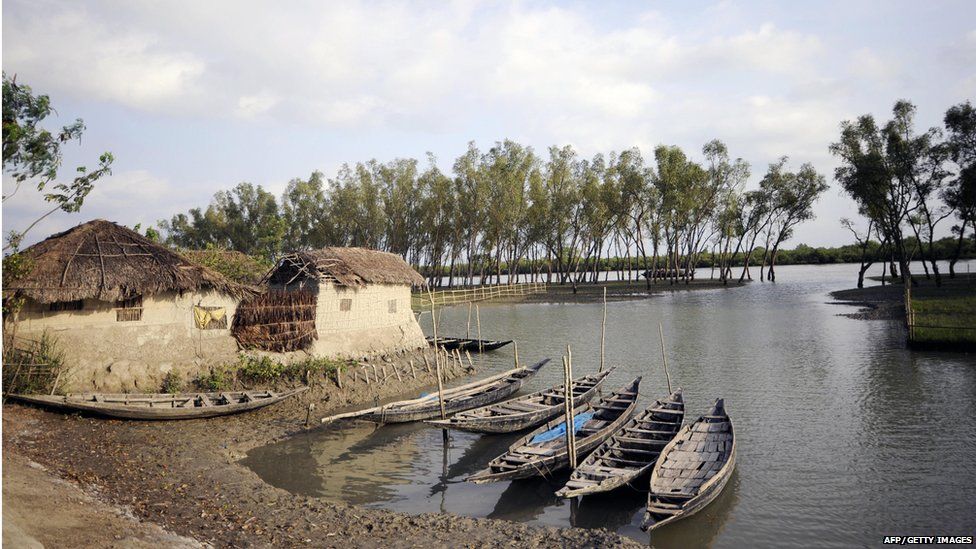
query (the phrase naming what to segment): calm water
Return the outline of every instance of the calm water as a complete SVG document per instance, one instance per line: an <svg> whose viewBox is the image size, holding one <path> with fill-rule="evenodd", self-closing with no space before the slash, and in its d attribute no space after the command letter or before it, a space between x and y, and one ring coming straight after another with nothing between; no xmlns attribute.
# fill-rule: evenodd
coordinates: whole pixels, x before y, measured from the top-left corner
<svg viewBox="0 0 976 549"><path fill-rule="evenodd" d="M738 462L736 473L720 498L702 513L649 535L639 531L645 495L629 488L608 496L566 502L552 496L566 477L475 486L462 481L520 436L453 433L448 447L443 446L440 431L418 424L377 427L359 422L320 430L253 451L244 462L271 484L293 492L411 513L442 512L558 526L605 527L658 547L830 546L878 545L883 535L973 535L976 521L976 356L907 351L897 322L852 320L836 315L856 309L829 303L828 291L850 287L856 278L856 265L781 267L776 284L756 282L743 288L671 294L645 300L609 303L607 361L618 368L606 387L616 387L637 375L644 375L642 404L667 393L658 340L658 322L663 322L673 383L684 388L690 419L703 412L715 397L723 396L737 430ZM555 358L524 391L532 391L562 381L558 359L572 343L575 375L598 368L601 304L482 305L482 328L485 338L517 338L522 361ZM468 308L445 309L441 322L443 334L464 334ZM485 357L480 376L511 367L511 347Z"/></svg>

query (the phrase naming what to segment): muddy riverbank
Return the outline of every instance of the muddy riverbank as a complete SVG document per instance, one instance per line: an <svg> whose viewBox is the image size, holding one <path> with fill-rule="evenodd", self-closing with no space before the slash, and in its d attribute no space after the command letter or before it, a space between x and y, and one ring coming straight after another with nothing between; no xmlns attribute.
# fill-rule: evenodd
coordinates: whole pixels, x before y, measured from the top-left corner
<svg viewBox="0 0 976 549"><path fill-rule="evenodd" d="M412 515L358 507L311 497L297 496L266 484L254 473L237 462L248 450L304 430L309 404L314 404L312 428L320 428L313 419L354 406L370 405L398 394L406 396L431 386L432 377L419 372L415 355L416 380L409 372L409 354L376 362L380 377L386 365L386 382L344 377L341 391L331 379L312 379L312 388L297 398L250 414L184 422L151 422L121 421L52 413L41 409L7 403L3 410L3 454L39 463L51 476L70 481L108 505L125 507L140 521L157 524L169 532L218 547L257 546L291 547L295 546L392 547L461 545L473 547L504 546L632 546L634 542L603 530L563 529L526 526L501 520L475 519L446 514ZM466 375L464 368L454 367L448 375L455 377ZM400 379L392 372L393 364L399 365ZM485 376L493 372L480 371L475 376Z"/></svg>

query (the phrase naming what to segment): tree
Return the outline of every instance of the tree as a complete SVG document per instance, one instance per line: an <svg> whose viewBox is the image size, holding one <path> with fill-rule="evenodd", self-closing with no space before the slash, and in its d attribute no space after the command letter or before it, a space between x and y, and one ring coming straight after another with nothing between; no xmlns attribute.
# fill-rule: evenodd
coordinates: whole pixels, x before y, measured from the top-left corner
<svg viewBox="0 0 976 549"><path fill-rule="evenodd" d="M945 146L949 157L956 167L956 174L942 190L943 201L955 212L960 223L952 229L957 234L956 245L949 263L950 277L955 277L954 268L963 246L967 224L976 230L976 110L969 101L951 107L945 114L944 121L948 135Z"/></svg>
<svg viewBox="0 0 976 549"><path fill-rule="evenodd" d="M794 229L801 222L813 218L813 206L817 199L829 188L823 176L816 172L811 163L803 164L798 172L789 172L784 169L789 158L784 157L778 162L770 165L769 170L760 184L760 188L767 189L771 198L772 219L768 226L769 236L766 248L769 252L769 269L767 274L768 280L775 281L775 263L780 244L791 237ZM772 241L772 248L768 246Z"/></svg>
<svg viewBox="0 0 976 549"><path fill-rule="evenodd" d="M10 174L15 183L13 190L2 197L3 204L16 195L24 183L28 182L43 194L45 202L55 203L55 207L41 215L22 230L9 232L4 251L17 249L25 235L42 220L59 210L70 213L79 211L97 180L111 173L110 167L115 159L110 152L105 152L99 158L98 167L91 171L83 166L75 167L75 176L71 182L55 183L62 164L62 146L73 141L80 141L85 125L81 119L76 119L74 123L63 127L54 134L40 125L54 110L47 95L34 95L30 87L16 82L16 76L11 79L3 72L2 79L3 109L2 127L3 133L3 170Z"/></svg>
<svg viewBox="0 0 976 549"><path fill-rule="evenodd" d="M861 214L873 221L888 240L896 257L904 288L906 308L910 303L912 279L909 267L910 255L902 229L918 207L915 197L915 189L911 179L903 176L906 167L898 165L897 152L899 134L903 134L910 113L900 101L893 110L894 119L882 127L878 127L872 115L863 115L854 122L842 121L840 140L830 145L830 151L841 159L841 164L835 171L835 178L855 201Z"/></svg>

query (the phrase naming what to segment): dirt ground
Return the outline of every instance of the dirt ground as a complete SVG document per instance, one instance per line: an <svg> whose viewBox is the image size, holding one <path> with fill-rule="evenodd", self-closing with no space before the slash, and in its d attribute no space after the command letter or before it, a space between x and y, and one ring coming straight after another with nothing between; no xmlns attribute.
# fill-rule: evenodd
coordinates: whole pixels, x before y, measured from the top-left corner
<svg viewBox="0 0 976 549"><path fill-rule="evenodd" d="M75 546L147 549L157 547L198 548L206 546L195 540L171 533L154 524L138 520L124 509L103 503L77 486L53 475L44 467L14 452L5 452L3 458L3 545L13 548L32 548L65 546L68 539Z"/></svg>
<svg viewBox="0 0 976 549"><path fill-rule="evenodd" d="M466 518L448 514L407 515L295 495L268 485L237 461L249 450L303 430L309 404L315 404L312 419L357 405L362 406L389 399L394 393L414 395L420 387L430 387L433 377L422 371L415 380L404 362L416 358L406 355L378 363L378 371L387 366L387 383L344 377L341 392L330 379L312 379L312 388L296 398L262 410L236 416L179 422L124 421L55 413L7 402L3 407L4 501L4 539L34 541L50 546L74 546L83 535L102 536L85 545L103 547L148 545L179 547L197 542L218 547L414 547L437 546L490 547L618 547L639 546L635 542L604 530L562 529L529 526L500 520ZM73 515L72 507L59 501L76 501L88 515ZM446 375L459 376L467 372L456 366ZM393 364L398 364L402 379L394 381ZM91 505L82 497L98 499ZM64 512L51 515L55 506ZM131 518L119 513L124 508Z"/></svg>

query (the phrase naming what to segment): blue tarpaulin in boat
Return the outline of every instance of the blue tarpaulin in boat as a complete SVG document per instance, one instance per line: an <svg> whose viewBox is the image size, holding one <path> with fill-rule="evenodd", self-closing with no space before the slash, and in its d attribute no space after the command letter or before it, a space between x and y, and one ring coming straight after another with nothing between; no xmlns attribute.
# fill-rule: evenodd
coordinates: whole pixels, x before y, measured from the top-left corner
<svg viewBox="0 0 976 549"><path fill-rule="evenodd" d="M550 430L535 436L529 443L534 444L549 441L566 435L566 423L565 421ZM580 414L575 416L573 421L574 429L574 433L579 431L583 425L594 416L594 412Z"/></svg>

